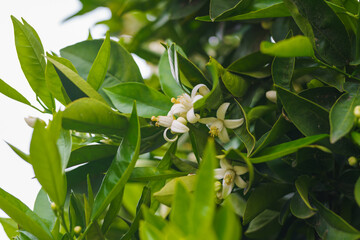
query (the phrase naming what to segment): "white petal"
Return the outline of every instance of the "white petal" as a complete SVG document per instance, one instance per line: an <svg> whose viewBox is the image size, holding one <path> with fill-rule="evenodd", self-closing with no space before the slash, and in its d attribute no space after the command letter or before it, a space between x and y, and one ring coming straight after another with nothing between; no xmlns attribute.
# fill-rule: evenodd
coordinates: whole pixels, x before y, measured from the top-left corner
<svg viewBox="0 0 360 240"><path fill-rule="evenodd" d="M223 179L226 171L226 169L220 168L216 168L218 169L214 169L215 178L218 179Z"/></svg>
<svg viewBox="0 0 360 240"><path fill-rule="evenodd" d="M194 87L192 90L191 95L191 99L195 99L194 98L201 87L206 87L207 89L206 85L202 84L199 84L195 86Z"/></svg>
<svg viewBox="0 0 360 240"><path fill-rule="evenodd" d="M200 119L200 115L199 114L195 114L194 112L194 108L191 108L187 113L186 117L188 122L193 123L199 122L197 121Z"/></svg>
<svg viewBox="0 0 360 240"><path fill-rule="evenodd" d="M187 112L186 107L182 104L179 103L175 104L172 106L170 111L172 115L180 115L182 113Z"/></svg>
<svg viewBox="0 0 360 240"><path fill-rule="evenodd" d="M220 132L218 136L221 141L221 142L226 143L230 141L226 128L223 128Z"/></svg>
<svg viewBox="0 0 360 240"><path fill-rule="evenodd" d="M174 120L172 123L171 127L171 131L175 133L184 133L189 131L189 128L185 125L179 121L178 120Z"/></svg>
<svg viewBox="0 0 360 240"><path fill-rule="evenodd" d="M236 176L235 179L235 183L238 187L243 189L247 187L247 183L239 176Z"/></svg>
<svg viewBox="0 0 360 240"><path fill-rule="evenodd" d="M199 122L205 124L211 124L218 120L217 118L213 117L209 117L207 118L203 118L199 119Z"/></svg>
<svg viewBox="0 0 360 240"><path fill-rule="evenodd" d="M223 120L225 119L225 115L228 108L230 104L231 103L226 102L226 103L221 104L217 111L216 115L218 119Z"/></svg>
<svg viewBox="0 0 360 240"><path fill-rule="evenodd" d="M234 166L233 168L235 171L236 175L240 175L244 174L248 172L248 168L244 166Z"/></svg>
<svg viewBox="0 0 360 240"><path fill-rule="evenodd" d="M233 167L229 160L223 158L223 159L220 160L220 165L222 169L227 169L225 170L232 169L233 169Z"/></svg>
<svg viewBox="0 0 360 240"><path fill-rule="evenodd" d="M222 196L225 199L231 192L234 186L234 181L232 181L229 185L225 183L225 180L223 180Z"/></svg>
<svg viewBox="0 0 360 240"><path fill-rule="evenodd" d="M201 95L196 95L192 100L192 104L193 104L200 99L204 97Z"/></svg>
<svg viewBox="0 0 360 240"><path fill-rule="evenodd" d="M244 118L240 118L242 119L228 119L224 120L224 125L227 127L225 128L234 129L241 126L244 122Z"/></svg>
<svg viewBox="0 0 360 240"><path fill-rule="evenodd" d="M168 128L167 127L163 133L163 136L166 141L169 142L173 142L177 140L178 136L177 134L173 139L169 139L167 136L167 131L170 129Z"/></svg>
<svg viewBox="0 0 360 240"><path fill-rule="evenodd" d="M200 86L199 93L203 96L207 95L210 91L210 89L206 86L202 86L201 88Z"/></svg>
<svg viewBox="0 0 360 240"><path fill-rule="evenodd" d="M172 116L158 116L158 125L164 127L168 127L166 128L170 127L174 119Z"/></svg>

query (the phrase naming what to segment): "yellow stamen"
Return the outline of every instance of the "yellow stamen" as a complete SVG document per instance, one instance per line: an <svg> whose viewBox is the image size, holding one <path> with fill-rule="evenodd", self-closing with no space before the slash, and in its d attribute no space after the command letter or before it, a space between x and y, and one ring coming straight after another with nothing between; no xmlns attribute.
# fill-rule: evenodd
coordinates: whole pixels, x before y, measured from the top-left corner
<svg viewBox="0 0 360 240"><path fill-rule="evenodd" d="M229 185L233 182L233 178L231 174L226 174L224 178L226 184Z"/></svg>
<svg viewBox="0 0 360 240"><path fill-rule="evenodd" d="M152 116L151 119L151 121L158 121L158 118L154 116Z"/></svg>
<svg viewBox="0 0 360 240"><path fill-rule="evenodd" d="M211 137L213 137L218 136L220 132L218 128L215 126L211 126L210 129L209 134L210 132Z"/></svg>

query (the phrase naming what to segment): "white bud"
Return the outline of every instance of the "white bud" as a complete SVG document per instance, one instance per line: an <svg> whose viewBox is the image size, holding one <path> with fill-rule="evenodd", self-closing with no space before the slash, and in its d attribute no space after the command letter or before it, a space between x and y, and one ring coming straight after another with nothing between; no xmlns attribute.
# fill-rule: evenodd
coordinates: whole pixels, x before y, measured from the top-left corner
<svg viewBox="0 0 360 240"><path fill-rule="evenodd" d="M275 90L269 90L271 91L267 91L266 94L266 98L270 101L274 103L278 102L277 101L277 94Z"/></svg>
<svg viewBox="0 0 360 240"><path fill-rule="evenodd" d="M29 127L34 128L36 121L38 120L44 123L44 124L46 123L42 120L36 117L29 116L29 117L24 118L25 121Z"/></svg>

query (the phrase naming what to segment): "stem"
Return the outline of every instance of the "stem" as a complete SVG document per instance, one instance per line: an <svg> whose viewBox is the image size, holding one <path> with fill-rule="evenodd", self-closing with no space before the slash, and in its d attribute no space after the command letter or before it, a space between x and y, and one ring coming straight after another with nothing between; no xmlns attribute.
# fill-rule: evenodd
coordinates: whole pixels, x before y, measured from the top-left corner
<svg viewBox="0 0 360 240"><path fill-rule="evenodd" d="M88 231L89 231L92 226L93 222L91 221L88 225L83 233L81 234L77 240L83 240L85 236L86 236Z"/></svg>
<svg viewBox="0 0 360 240"><path fill-rule="evenodd" d="M69 237L69 239L71 239L71 235L67 227L64 215L64 212L61 208L59 211L60 216L60 220L61 224L64 228L66 232Z"/></svg>
<svg viewBox="0 0 360 240"><path fill-rule="evenodd" d="M316 62L326 67L342 74L349 78L354 79L360 81L360 79L351 75L346 72L345 72L342 70L334 66L328 65L330 64L325 63L318 59L317 59L314 55L313 60Z"/></svg>

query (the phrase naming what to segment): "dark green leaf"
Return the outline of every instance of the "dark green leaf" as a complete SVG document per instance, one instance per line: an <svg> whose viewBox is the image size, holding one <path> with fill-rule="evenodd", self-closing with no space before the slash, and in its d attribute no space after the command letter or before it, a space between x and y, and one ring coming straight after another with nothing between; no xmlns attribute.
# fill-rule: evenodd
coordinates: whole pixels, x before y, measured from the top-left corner
<svg viewBox="0 0 360 240"><path fill-rule="evenodd" d="M249 226L245 232L245 236L252 239L266 239L273 240L277 239L279 231L281 227L277 220L279 216L279 212L267 209L261 213L257 216L250 222Z"/></svg>
<svg viewBox="0 0 360 240"><path fill-rule="evenodd" d="M314 210L317 210L311 206L308 198L309 190L309 189L311 185L311 179L309 176L305 175L302 176L301 176L295 181L295 185L299 195L308 208L314 211Z"/></svg>
<svg viewBox="0 0 360 240"><path fill-rule="evenodd" d="M287 58L275 57L273 61L271 71L272 69L272 75L274 83L275 84L284 88L288 90L290 90L291 86L291 80L293 75L295 63L295 57Z"/></svg>
<svg viewBox="0 0 360 240"><path fill-rule="evenodd" d="M259 214L272 205L276 201L291 191L292 187L286 184L272 183L266 183L255 188L248 198L246 208L244 214L243 223L246 224L252 220Z"/></svg>
<svg viewBox="0 0 360 240"><path fill-rule="evenodd" d="M103 103L94 99L86 98L82 98L70 104L66 108L63 113L63 127L66 129L71 129L83 132L101 133L106 134L123 135L128 125L128 121L126 117L112 110L110 107Z"/></svg>
<svg viewBox="0 0 360 240"><path fill-rule="evenodd" d="M305 204L304 200L300 197L299 193L295 193L295 194L292 198L290 204L291 213L296 217L302 219L306 219L312 217L316 212L312 210Z"/></svg>
<svg viewBox="0 0 360 240"><path fill-rule="evenodd" d="M137 83L122 83L110 88L104 89L106 93L110 98L112 102L119 111L125 113L130 113L132 104L135 99L137 103L138 115L142 117L149 117L162 115L166 116L170 109L172 105L170 98L157 91L156 90L146 86L145 84Z"/></svg>
<svg viewBox="0 0 360 240"><path fill-rule="evenodd" d="M305 136L309 136L329 132L329 128L328 114L327 110L316 104L289 91L281 87L276 86L277 94L280 99L287 114L289 118L293 123Z"/></svg>
<svg viewBox="0 0 360 240"><path fill-rule="evenodd" d="M133 169L138 158L140 147L140 128L139 121L136 109L136 104L134 103L132 112L131 116L129 120L129 124L128 129L124 138L122 141L116 156L111 165L108 171L96 196L92 213L91 218L92 222L93 221L98 218L103 211L108 205L120 192L124 187Z"/></svg>
<svg viewBox="0 0 360 240"><path fill-rule="evenodd" d="M355 199L358 205L360 206L360 176L356 182L354 192Z"/></svg>
<svg viewBox="0 0 360 240"><path fill-rule="evenodd" d="M107 32L106 37L97 55L89 72L89 74L87 78L87 82L96 90L98 90L102 84L106 76L109 64L111 51L110 36L109 32Z"/></svg>
<svg viewBox="0 0 360 240"><path fill-rule="evenodd" d="M137 167L135 168L134 168L131 174L129 181L138 181L142 182L143 181L148 182L146 181L160 180L164 180L169 178L173 178L182 176L187 175L187 173L175 171L176 170L165 170L159 169L156 167Z"/></svg>

